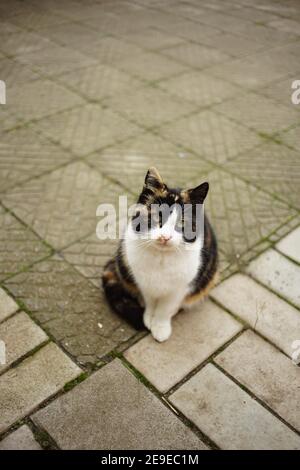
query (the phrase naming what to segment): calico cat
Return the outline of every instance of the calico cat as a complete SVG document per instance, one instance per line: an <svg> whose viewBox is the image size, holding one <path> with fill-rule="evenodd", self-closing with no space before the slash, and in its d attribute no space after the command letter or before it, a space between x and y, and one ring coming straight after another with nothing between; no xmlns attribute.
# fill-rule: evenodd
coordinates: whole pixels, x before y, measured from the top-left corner
<svg viewBox="0 0 300 470"><path fill-rule="evenodd" d="M203 216L204 224L196 224L199 213L196 208L203 210L203 204L209 188L208 182L193 189L187 190L168 188L155 168L150 168L147 173L143 189L138 200L138 208L128 225L124 238L120 243L116 256L105 265L102 278L104 289L108 302L115 311L138 329L144 326L149 329L156 340L161 342L167 340L171 334L171 319L181 309L196 302L205 297L216 282L217 274L217 244L215 235L207 217Z"/></svg>

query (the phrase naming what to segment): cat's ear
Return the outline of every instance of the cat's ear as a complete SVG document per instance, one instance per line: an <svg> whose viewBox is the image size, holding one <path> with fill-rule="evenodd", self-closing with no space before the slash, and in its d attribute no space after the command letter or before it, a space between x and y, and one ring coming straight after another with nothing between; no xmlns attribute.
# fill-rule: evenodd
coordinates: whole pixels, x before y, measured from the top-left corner
<svg viewBox="0 0 300 470"><path fill-rule="evenodd" d="M145 186L148 188L159 189L165 186L163 181L158 171L155 167L151 167L147 172L145 179Z"/></svg>
<svg viewBox="0 0 300 470"><path fill-rule="evenodd" d="M209 188L209 184L208 182L204 182L195 188L188 190L190 200L193 202L200 204L204 204L203 203L207 195Z"/></svg>

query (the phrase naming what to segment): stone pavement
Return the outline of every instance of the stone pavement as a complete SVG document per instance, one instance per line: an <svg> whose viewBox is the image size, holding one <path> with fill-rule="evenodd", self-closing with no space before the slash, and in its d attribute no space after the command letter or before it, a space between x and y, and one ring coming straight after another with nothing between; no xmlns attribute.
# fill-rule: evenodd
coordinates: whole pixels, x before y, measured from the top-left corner
<svg viewBox="0 0 300 470"><path fill-rule="evenodd" d="M87 0L2 0L0 6L0 80L6 81L7 105L0 105L0 342L0 449L20 448L105 449L300 449L300 369L292 361L300 350L300 105L291 104L292 82L300 78L300 6L298 0ZM116 247L116 241L99 241L96 236L96 207L102 202L116 203L123 193L134 201L149 165L156 165L168 182L189 187L208 179L211 187L206 207L219 238L221 282L205 303L175 318L173 335L167 343L157 344L147 333L137 333L108 310L100 286L101 269Z"/></svg>

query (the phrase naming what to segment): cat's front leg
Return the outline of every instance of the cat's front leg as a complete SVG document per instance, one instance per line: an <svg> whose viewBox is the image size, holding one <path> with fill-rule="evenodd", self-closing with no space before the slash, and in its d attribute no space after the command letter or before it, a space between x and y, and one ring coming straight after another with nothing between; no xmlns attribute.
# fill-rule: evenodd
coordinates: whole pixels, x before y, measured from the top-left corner
<svg viewBox="0 0 300 470"><path fill-rule="evenodd" d="M151 330L152 319L154 315L154 311L156 303L155 300L150 297L145 296L145 310L143 316L143 322L146 328L150 330Z"/></svg>
<svg viewBox="0 0 300 470"><path fill-rule="evenodd" d="M173 316L177 313L181 306L184 296L183 294L173 294L162 298L158 300L151 322L151 331L152 335L157 341L162 342L167 340L170 336L172 332L171 320Z"/></svg>

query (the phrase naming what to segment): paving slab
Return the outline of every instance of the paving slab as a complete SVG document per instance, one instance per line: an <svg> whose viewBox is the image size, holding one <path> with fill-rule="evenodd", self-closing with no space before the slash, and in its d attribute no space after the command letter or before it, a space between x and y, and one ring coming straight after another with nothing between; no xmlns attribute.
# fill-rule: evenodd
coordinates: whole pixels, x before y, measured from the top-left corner
<svg viewBox="0 0 300 470"><path fill-rule="evenodd" d="M165 392L181 380L196 367L198 366L226 342L241 330L242 325L211 301L207 300L202 304L186 312L180 313L173 321L173 330L171 338L166 342L162 344L158 343L149 335L141 340L125 352L125 358L148 379L158 390Z"/></svg>
<svg viewBox="0 0 300 470"><path fill-rule="evenodd" d="M7 35L1 31L0 38L0 50L7 55L12 56L17 56L26 53L38 51L40 49L51 46L51 42L47 39L35 33L26 31L22 31Z"/></svg>
<svg viewBox="0 0 300 470"><path fill-rule="evenodd" d="M282 253L297 262L300 263L300 227L298 227L298 228L289 233L289 234L277 243L276 248Z"/></svg>
<svg viewBox="0 0 300 470"><path fill-rule="evenodd" d="M24 269L29 265L45 257L50 255L51 251L31 230L19 221L12 215L0 207L0 279L2 280L15 273Z"/></svg>
<svg viewBox="0 0 300 470"><path fill-rule="evenodd" d="M288 300L297 307L300 307L300 293L299 289L300 281L300 267L279 253L272 249L259 256L256 260L252 261L247 269L247 272L256 279L280 295Z"/></svg>
<svg viewBox="0 0 300 470"><path fill-rule="evenodd" d="M296 126L280 134L279 138L280 137L284 143L290 146L298 151L300 150L300 142L299 140L300 126Z"/></svg>
<svg viewBox="0 0 300 470"><path fill-rule="evenodd" d="M50 343L37 352L36 354L26 359L17 367L8 371L0 377L0 417L0 432L4 431L14 423L30 413L42 402L57 392L68 382L74 379L81 373L81 369L66 356L54 343Z"/></svg>
<svg viewBox="0 0 300 470"><path fill-rule="evenodd" d="M143 49L135 45L125 42L123 38L119 39L112 37L105 37L100 40L102 41L90 45L88 52L89 56L95 59L99 62L109 65L113 65L118 66L125 58L129 58L132 60L139 54L143 53Z"/></svg>
<svg viewBox="0 0 300 470"><path fill-rule="evenodd" d="M90 100L99 101L110 96L118 95L122 93L127 92L142 86L143 82L133 78L126 73L119 70L114 67L104 64L100 64L96 66L84 68L77 71L75 75L73 72L58 76L58 81L86 98Z"/></svg>
<svg viewBox="0 0 300 470"><path fill-rule="evenodd" d="M129 139L118 145L113 146L108 149L90 156L87 161L105 175L120 183L134 193L139 194L141 190L147 170L152 166L156 166L166 183L171 186L192 187L199 184L213 168L208 162L200 158L191 152L183 150L164 139L148 132L134 138Z"/></svg>
<svg viewBox="0 0 300 470"><path fill-rule="evenodd" d="M0 192L4 192L20 183L38 175L53 169L72 159L72 155L53 144L27 127L15 130L8 133L4 133L1 137L0 148Z"/></svg>
<svg viewBox="0 0 300 470"><path fill-rule="evenodd" d="M14 87L18 85L22 85L22 86L26 83L40 78L40 75L30 69L30 67L22 64L11 58L6 58L2 57L0 61L1 75L1 80L4 80L7 85L7 96L8 98L7 103L9 103L11 94L10 90Z"/></svg>
<svg viewBox="0 0 300 470"><path fill-rule="evenodd" d="M254 132L234 122L226 117L216 113L211 110L204 110L202 112L180 119L173 123L162 126L159 131L162 136L174 143L181 145L185 148L193 151L211 161L222 164L229 159L235 157L240 153L250 149L262 143L262 139Z"/></svg>
<svg viewBox="0 0 300 470"><path fill-rule="evenodd" d="M186 66L168 58L152 52L145 52L132 57L128 57L116 62L115 66L134 76L147 81L154 81L176 75L187 70Z"/></svg>
<svg viewBox="0 0 300 470"><path fill-rule="evenodd" d="M250 128L262 133L271 134L281 131L300 122L300 117L299 112L295 109L282 105L262 96L259 96L253 93L249 93L235 99L227 101L216 106L214 110L223 114L233 119L237 122L242 122L245 116L248 118L243 123Z"/></svg>
<svg viewBox="0 0 300 470"><path fill-rule="evenodd" d="M293 104L292 99L292 94L294 93L294 89L292 87L293 82L297 79L297 73L289 77L279 81L271 84L258 90L258 92L266 96L287 106L291 109L300 111L300 106ZM300 46L299 49L300 51Z"/></svg>
<svg viewBox="0 0 300 470"><path fill-rule="evenodd" d="M2 321L17 311L19 307L18 306L14 299L7 294L6 291L1 288L0 289L0 321Z"/></svg>
<svg viewBox="0 0 300 470"><path fill-rule="evenodd" d="M137 332L130 327L109 309L100 286L101 267L99 270L99 287L95 287L76 270L57 255L47 260L36 264L26 272L13 277L7 284L12 293L27 306L33 316L46 332L53 336L64 348L82 364L98 363L102 357L110 352L118 345L126 341Z"/></svg>
<svg viewBox="0 0 300 470"><path fill-rule="evenodd" d="M272 233L282 225L290 220L292 214L296 214L288 205L275 199L264 192L245 182L239 178L221 170L217 170L209 173L207 179L210 185L210 190L206 202L205 208L216 231L220 247L226 255L227 259L233 261L237 261L243 253L255 253L255 245L265 239Z"/></svg>
<svg viewBox="0 0 300 470"><path fill-rule="evenodd" d="M299 36L300 36L300 27L298 21L292 20L294 19L285 18L281 18L270 22L269 26L279 30L282 31L295 34Z"/></svg>
<svg viewBox="0 0 300 470"><path fill-rule="evenodd" d="M37 80L24 84L22 87L18 86L11 89L9 95L10 98L9 105L11 113L16 115L23 123L31 120L37 120L42 118L73 107L85 104L85 102L81 97L62 86L55 83L49 80Z"/></svg>
<svg viewBox="0 0 300 470"><path fill-rule="evenodd" d="M92 152L103 148L116 142L124 140L143 131L144 130L130 122L111 110L103 108L96 104L89 104L40 120L32 127L42 133L47 137L59 144L65 149L70 150L77 156L85 156Z"/></svg>
<svg viewBox="0 0 300 470"><path fill-rule="evenodd" d="M30 429L27 425L23 425L15 431L14 431L1 441L0 442L0 450L43 450L39 444L35 439L33 434Z"/></svg>
<svg viewBox="0 0 300 470"><path fill-rule="evenodd" d="M300 190L299 186L300 172L300 164L298 152L291 150L284 145L273 142L268 142L259 147L255 148L243 153L235 159L226 163L224 168L248 181L254 185L275 195L298 209L300 208Z"/></svg>
<svg viewBox="0 0 300 470"><path fill-rule="evenodd" d="M177 45L183 42L184 40L175 35L167 34L163 32L150 27L142 31L138 31L127 34L124 37L125 40L129 42L137 45L145 49L154 51Z"/></svg>
<svg viewBox="0 0 300 470"><path fill-rule="evenodd" d="M127 369L119 360L115 360L94 374L67 394L56 400L47 407L34 415L33 419L36 424L43 426L63 449L108 449L112 450L147 449L162 449L166 450L177 449L194 449L201 450L206 448L199 438L187 427L156 397L140 382ZM129 434L128 429L132 430Z"/></svg>
<svg viewBox="0 0 300 470"><path fill-rule="evenodd" d="M48 338L44 331L34 323L26 313L20 312L11 318L0 324L0 339L5 342L6 350L6 357L5 364L0 364L0 373L2 373L12 364L37 347L47 340Z"/></svg>
<svg viewBox="0 0 300 470"><path fill-rule="evenodd" d="M300 446L300 437L258 403L237 385L210 363L175 392L170 398L171 402L178 408L218 445L225 450L298 450Z"/></svg>
<svg viewBox="0 0 300 470"><path fill-rule="evenodd" d="M291 357L293 352L292 345L293 341L298 339L300 328L300 317L299 313L296 309L262 286L247 276L240 274L235 275L224 281L212 291L212 297L248 324L253 329L268 339L287 354Z"/></svg>
<svg viewBox="0 0 300 470"><path fill-rule="evenodd" d="M163 89L168 93L177 97L182 98L199 106L203 107L207 107L220 102L237 95L243 92L239 88L225 81L209 75L202 71L203 72L193 72L181 74L177 77L164 80L159 83L159 87Z"/></svg>
<svg viewBox="0 0 300 470"><path fill-rule="evenodd" d="M124 192L121 188L109 181L94 169L81 162L76 162L56 170L37 179L33 179L24 184L13 189L3 197L3 201L24 221L28 224L45 240L56 248L61 248L95 231L97 223L96 212L98 205L102 203L118 204L118 196Z"/></svg>
<svg viewBox="0 0 300 470"><path fill-rule="evenodd" d="M293 364L290 359L260 337L250 330L248 330L239 337L213 360L224 369L232 376L246 387L254 394L291 425L300 431L300 412L298 400L300 385L300 369Z"/></svg>
<svg viewBox="0 0 300 470"><path fill-rule="evenodd" d="M179 98L175 98L161 90L151 87L144 87L132 92L124 94L124 93L105 100L105 104L122 115L129 120L130 119L146 128L155 127L159 126L167 122L173 121L185 115L191 114L196 109L195 105Z"/></svg>
<svg viewBox="0 0 300 470"><path fill-rule="evenodd" d="M161 52L163 54L183 64L193 68L202 69L218 63L226 62L231 57L217 49L212 48L197 44L186 43L188 44L182 44L178 46L171 47Z"/></svg>

